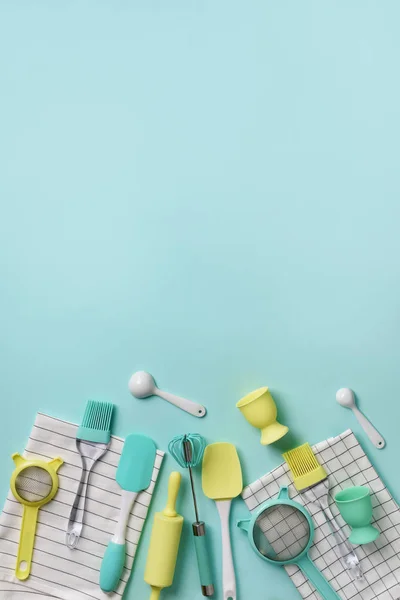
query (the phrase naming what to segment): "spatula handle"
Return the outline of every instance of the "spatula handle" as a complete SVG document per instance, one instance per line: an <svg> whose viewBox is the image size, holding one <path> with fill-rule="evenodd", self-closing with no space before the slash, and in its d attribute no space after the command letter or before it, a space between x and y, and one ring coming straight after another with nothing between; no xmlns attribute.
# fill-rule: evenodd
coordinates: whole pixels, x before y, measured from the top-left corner
<svg viewBox="0 0 400 600"><path fill-rule="evenodd" d="M114 535L107 547L102 562L100 572L100 587L103 591L108 593L116 590L120 581L125 563L126 557L126 546L125 541L126 529L133 504L138 494L135 492L131 492L126 490L122 490L121 499L121 508L116 530Z"/></svg>
<svg viewBox="0 0 400 600"><path fill-rule="evenodd" d="M223 600L236 600L236 583L234 567L232 553L230 535L229 518L230 514L231 500L216 501L221 523L222 547L223 569Z"/></svg>
<svg viewBox="0 0 400 600"><path fill-rule="evenodd" d="M110 541L107 547L102 561L100 573L100 587L103 592L109 593L115 591L118 586L124 567L126 555L126 547L125 543L121 544L117 544L112 541Z"/></svg>

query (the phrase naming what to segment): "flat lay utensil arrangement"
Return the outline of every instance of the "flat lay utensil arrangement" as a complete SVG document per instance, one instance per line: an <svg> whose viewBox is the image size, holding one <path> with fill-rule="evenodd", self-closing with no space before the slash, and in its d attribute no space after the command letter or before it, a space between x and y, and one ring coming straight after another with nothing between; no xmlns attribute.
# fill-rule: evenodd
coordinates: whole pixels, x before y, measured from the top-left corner
<svg viewBox="0 0 400 600"><path fill-rule="evenodd" d="M130 434L125 440L116 475L116 480L122 490L120 515L114 535L108 545L102 562L100 574L100 587L105 592L113 592L117 587L124 567L126 550L125 539L126 530L132 507L139 493L150 486L156 454L156 446L153 440L145 435L137 434Z"/></svg>
<svg viewBox="0 0 400 600"><path fill-rule="evenodd" d="M90 400L87 403L82 423L78 429L76 436L76 443L77 449L81 457L82 465L81 477L76 494L67 525L66 544L70 549L76 548L83 528L84 515L88 488L88 484L91 472L95 464L109 449L111 437L111 423L114 405L107 402L101 402Z"/></svg>
<svg viewBox="0 0 400 600"><path fill-rule="evenodd" d="M358 421L374 446L379 449L383 449L386 444L385 440L363 413L357 408L354 392L349 388L341 388L336 394L336 401L342 406L352 410Z"/></svg>
<svg viewBox="0 0 400 600"><path fill-rule="evenodd" d="M39 509L52 500L58 491L59 483L57 472L64 461L58 457L47 462L39 459L26 459L16 452L12 457L16 467L11 478L11 490L14 496L23 506L23 512L15 573L16 577L22 581L28 578L30 574Z"/></svg>
<svg viewBox="0 0 400 600"><path fill-rule="evenodd" d="M128 387L132 395L139 399L145 399L150 397L156 395L184 411L196 417L204 417L206 414L206 409L202 405L165 391L160 390L156 385L153 376L144 371L138 371L130 378Z"/></svg>
<svg viewBox="0 0 400 600"><path fill-rule="evenodd" d="M237 600L236 577L230 536L230 510L232 500L241 494L243 487L242 470L235 445L227 442L206 443L202 435L189 433L173 437L168 447L171 454L182 468L188 469L195 516L192 529L202 595L210 598L214 593L211 558L207 543L205 522L200 520L193 469L202 465L202 489L205 496L215 501L221 524L223 600ZM371 524L373 513L370 488L363 486L348 487L336 494L335 499L341 515L352 529L348 540L330 507L329 493L330 489L329 474L318 460L309 444L305 443L282 454L301 498L317 507L330 527L344 568L356 582L366 585L358 556L351 544L368 544L378 539L380 531ZM314 536L314 527L311 515L303 505L290 499L287 486L282 486L278 496L259 505L250 518L237 521L238 527L247 531L250 545L259 557L272 564L281 566L297 564L324 600L339 600L340 596L310 559L309 552ZM120 584L126 557L126 533L133 506L139 494L148 490L152 484L157 451L155 442L145 434L136 433L126 436L114 478L121 489L119 515L113 536L108 543L101 564L99 582L101 590L106 593L116 592ZM38 512L39 508L54 498L58 488L57 470L64 461L60 457L46 462L39 459L25 459L16 453L13 457L16 467L10 484L15 497L24 507L15 574L21 582L30 576ZM82 461L82 471L67 525L66 542L70 551L76 548L82 533L90 476L95 465L111 447L111 424L114 405L107 402L88 401L81 424L76 433L76 449ZM155 514L144 578L151 588L151 600L158 600L163 589L173 584L184 518L176 512L176 503L181 483L181 473L174 472L169 476L167 504L163 511ZM276 442L288 432L288 428L277 421L277 407L267 387L262 387L242 398L237 405L248 422L261 430L261 444L265 446ZM136 372L131 379L128 387L137 398L157 394L192 415L202 417L206 412L203 406L158 390L151 375L145 372ZM338 392L338 402L354 410L377 448L383 448L385 441L364 417L360 418L352 390L345 388Z"/></svg>
<svg viewBox="0 0 400 600"><path fill-rule="evenodd" d="M229 518L232 499L238 497L243 488L242 472L239 458L235 446L225 442L217 442L207 446L204 452L202 467L202 485L204 494L210 499L215 500L221 523L222 552L223 568L223 600L236 600L236 578L232 553Z"/></svg>
<svg viewBox="0 0 400 600"><path fill-rule="evenodd" d="M177 436L170 442L168 448L170 453L175 459L181 467L189 469L189 473L196 520L192 525L197 561L200 579L201 589L203 596L209 597L214 594L214 587L212 581L212 576L210 556L207 546L206 537L206 526L204 522L199 520L198 507L193 478L192 468L194 468L200 464L204 453L205 445L205 440L198 434L187 434Z"/></svg>

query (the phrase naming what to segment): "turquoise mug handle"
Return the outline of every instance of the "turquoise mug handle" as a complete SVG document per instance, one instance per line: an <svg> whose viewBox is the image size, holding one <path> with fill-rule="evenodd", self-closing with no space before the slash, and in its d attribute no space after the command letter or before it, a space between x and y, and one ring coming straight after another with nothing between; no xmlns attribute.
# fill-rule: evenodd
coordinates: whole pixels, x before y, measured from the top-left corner
<svg viewBox="0 0 400 600"><path fill-rule="evenodd" d="M316 589L324 600L341 600L340 597L332 587L310 558L308 554L303 555L296 563Z"/></svg>

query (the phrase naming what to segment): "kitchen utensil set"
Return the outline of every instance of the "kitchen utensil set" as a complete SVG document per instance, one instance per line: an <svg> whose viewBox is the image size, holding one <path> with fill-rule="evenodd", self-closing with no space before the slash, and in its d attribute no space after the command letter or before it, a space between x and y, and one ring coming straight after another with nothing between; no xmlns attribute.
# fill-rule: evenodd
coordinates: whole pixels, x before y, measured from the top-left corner
<svg viewBox="0 0 400 600"><path fill-rule="evenodd" d="M207 445L200 434L185 434L174 437L169 444L169 451L181 467L188 469L194 507L195 518L192 528L202 594L207 597L214 595L210 555L207 548L205 523L200 520L193 473L193 469L202 463L202 488L205 496L215 501L221 523L223 600L237 600L236 579L232 553L229 518L232 500L241 494L243 487L241 465L235 446L224 441ZM344 567L355 581L364 580L357 555L350 544L366 544L376 540L380 533L371 523L372 509L370 490L364 486L348 488L336 494L335 500L343 519L353 528L348 541L329 505L329 476L307 443L282 454L293 477L294 486L307 501L318 507L330 527ZM324 600L338 600L339 596L310 559L309 550L313 542L314 528L310 514L304 506L290 499L287 487L282 487L276 499L268 500L255 511L250 519L240 519L236 525L247 531L250 545L260 558L274 565L298 564ZM116 480L121 489L120 515L113 536L104 553L100 571L100 588L108 594L118 588L125 563L126 547L125 537L129 518L137 496L151 485L157 449L153 440L143 434L132 434L126 437L116 473ZM49 461L26 459L14 453L15 470L11 480L11 492L23 506L23 513L15 574L21 582L30 576L38 510L53 499L58 489L58 470L64 461L59 457ZM90 476L94 466L110 448L113 403L88 401L81 425L76 432L76 446L82 461L81 476L67 523L66 544L72 551L77 547L84 524L84 516ZM167 506L155 515L144 578L151 588L151 600L158 600L162 589L172 586L184 519L175 509L182 476L174 471L169 478ZM268 388L264 386L242 398L236 405L249 423L261 431L261 444L270 445L288 433L288 428L277 421L277 407ZM141 399L157 395L194 416L203 417L206 413L204 406L159 390L150 374L140 370L130 377L129 388L132 394ZM353 392L346 387L336 393L337 402L353 411L374 445L381 450L386 442L356 406Z"/></svg>

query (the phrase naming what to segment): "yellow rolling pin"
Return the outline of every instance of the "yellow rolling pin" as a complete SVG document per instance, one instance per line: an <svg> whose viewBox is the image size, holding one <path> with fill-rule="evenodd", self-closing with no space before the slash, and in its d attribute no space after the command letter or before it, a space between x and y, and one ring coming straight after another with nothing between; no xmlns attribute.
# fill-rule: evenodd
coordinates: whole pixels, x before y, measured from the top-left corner
<svg viewBox="0 0 400 600"><path fill-rule="evenodd" d="M163 512L156 513L154 520L146 566L144 578L145 582L151 586L152 590L150 600L158 600L162 589L172 585L183 524L183 517L177 513L175 507L181 481L181 474L178 472L172 472L169 478L167 504Z"/></svg>

